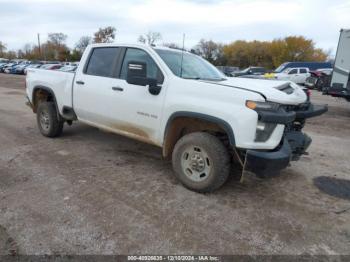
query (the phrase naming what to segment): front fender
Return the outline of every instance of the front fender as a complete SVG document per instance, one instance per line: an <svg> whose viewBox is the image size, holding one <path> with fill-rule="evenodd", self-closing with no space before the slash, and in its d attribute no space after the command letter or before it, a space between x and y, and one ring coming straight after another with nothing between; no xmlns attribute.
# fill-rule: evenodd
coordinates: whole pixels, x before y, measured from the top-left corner
<svg viewBox="0 0 350 262"><path fill-rule="evenodd" d="M174 112L169 118L166 125L164 135L164 140L168 131L169 127L173 120L179 117L185 117L203 120L210 122L219 126L225 131L228 136L229 140L231 146L235 146L235 138L234 133L231 126L224 120L210 115L195 112L185 111L177 111L179 112Z"/></svg>

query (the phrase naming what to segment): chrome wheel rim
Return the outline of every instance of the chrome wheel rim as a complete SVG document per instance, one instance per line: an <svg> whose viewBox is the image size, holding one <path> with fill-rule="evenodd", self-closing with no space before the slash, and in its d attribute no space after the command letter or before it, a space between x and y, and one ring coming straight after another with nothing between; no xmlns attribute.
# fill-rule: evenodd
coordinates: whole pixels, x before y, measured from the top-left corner
<svg viewBox="0 0 350 262"><path fill-rule="evenodd" d="M208 178L212 167L212 163L206 151L202 148L198 146L189 146L183 152L181 160L181 164L182 170L186 177L195 182L200 182Z"/></svg>
<svg viewBox="0 0 350 262"><path fill-rule="evenodd" d="M50 125L50 121L48 112L45 110L44 110L40 112L40 124L42 128L43 129L47 131L48 129L49 131Z"/></svg>

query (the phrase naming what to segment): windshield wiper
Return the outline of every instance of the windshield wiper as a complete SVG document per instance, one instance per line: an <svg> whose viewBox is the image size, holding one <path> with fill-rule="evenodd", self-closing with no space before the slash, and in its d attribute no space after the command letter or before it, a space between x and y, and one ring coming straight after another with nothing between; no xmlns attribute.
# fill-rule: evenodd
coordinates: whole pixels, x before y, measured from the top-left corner
<svg viewBox="0 0 350 262"><path fill-rule="evenodd" d="M184 79L196 80L200 80L203 78L197 77L181 77Z"/></svg>
<svg viewBox="0 0 350 262"><path fill-rule="evenodd" d="M223 81L228 79L225 78L209 78L193 77L183 77L184 79L197 80L213 81Z"/></svg>
<svg viewBox="0 0 350 262"><path fill-rule="evenodd" d="M223 81L228 79L225 78L202 78L202 80L211 81Z"/></svg>

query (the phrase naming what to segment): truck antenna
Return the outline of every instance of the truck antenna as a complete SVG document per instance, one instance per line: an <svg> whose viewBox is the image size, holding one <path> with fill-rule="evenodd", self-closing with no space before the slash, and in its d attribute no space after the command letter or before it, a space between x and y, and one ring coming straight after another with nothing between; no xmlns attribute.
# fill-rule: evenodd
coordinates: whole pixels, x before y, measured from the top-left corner
<svg viewBox="0 0 350 262"><path fill-rule="evenodd" d="M181 57L180 72L180 77L182 77L183 67L183 60L184 52L185 38L185 34L183 34L183 41L182 52Z"/></svg>

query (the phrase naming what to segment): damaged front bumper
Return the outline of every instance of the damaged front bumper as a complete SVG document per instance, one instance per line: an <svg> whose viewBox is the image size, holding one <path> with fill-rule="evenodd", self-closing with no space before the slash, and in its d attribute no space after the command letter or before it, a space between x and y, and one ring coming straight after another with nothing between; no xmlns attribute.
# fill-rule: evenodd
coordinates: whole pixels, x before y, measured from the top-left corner
<svg viewBox="0 0 350 262"><path fill-rule="evenodd" d="M244 169L254 172L258 177L264 177L275 174L282 169L286 168L289 165L290 161L295 161L299 159L302 154L305 154L312 141L312 139L306 134L301 131L305 123L305 119L321 115L326 112L327 112L328 108L326 105L322 106L317 106L310 103L306 103L298 106L288 106L276 112L258 112L259 116L259 119L267 122L279 124L285 124L285 131L282 140L278 147L273 150L247 150L246 155L246 164Z"/></svg>

